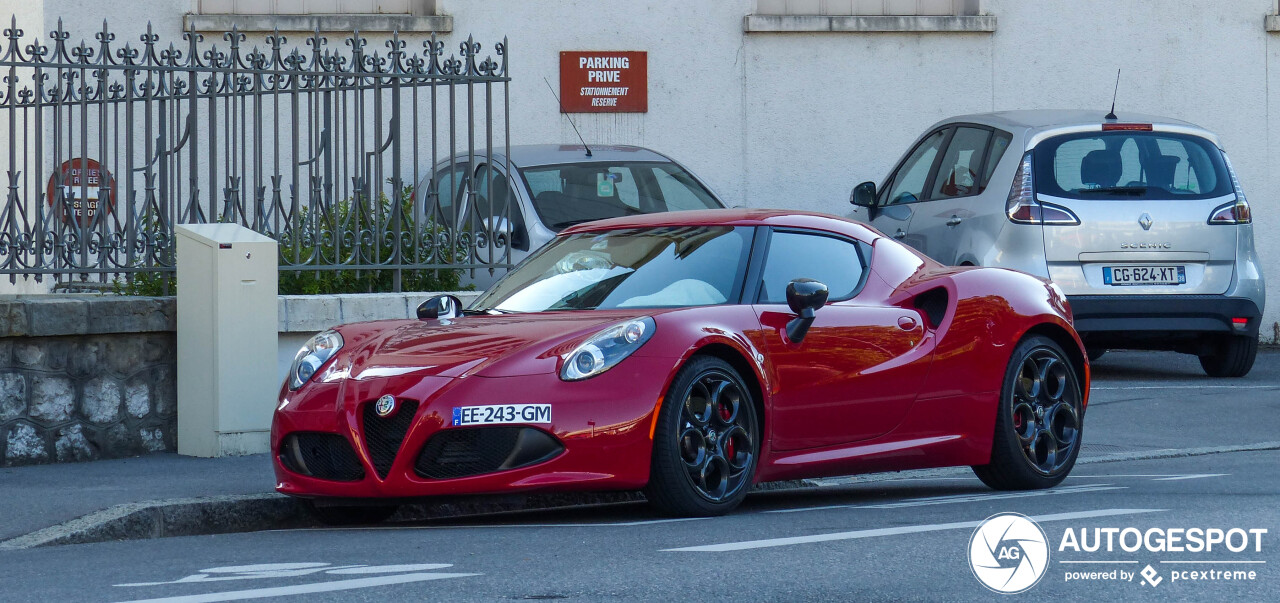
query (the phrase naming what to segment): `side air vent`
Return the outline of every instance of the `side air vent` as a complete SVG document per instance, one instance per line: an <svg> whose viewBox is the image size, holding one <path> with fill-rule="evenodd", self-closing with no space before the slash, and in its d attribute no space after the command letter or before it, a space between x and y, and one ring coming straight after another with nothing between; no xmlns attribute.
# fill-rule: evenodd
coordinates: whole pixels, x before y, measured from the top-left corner
<svg viewBox="0 0 1280 603"><path fill-rule="evenodd" d="M949 295L946 289L942 287L937 287L915 296L914 307L924 313L931 329L936 329L941 323L945 317L949 301Z"/></svg>
<svg viewBox="0 0 1280 603"><path fill-rule="evenodd" d="M395 413L386 418L378 416L375 402L365 402L362 412L364 443L378 476L385 479L394 461L409 427L414 420L419 403L412 400L401 400Z"/></svg>
<svg viewBox="0 0 1280 603"><path fill-rule="evenodd" d="M551 435L535 428L511 426L456 429L447 429L436 434L424 446L416 462L415 469L418 475L433 479L452 479L524 467L549 460L563 451L563 446Z"/></svg>
<svg viewBox="0 0 1280 603"><path fill-rule="evenodd" d="M341 435L330 433L299 432L286 435L280 449L280 460L284 467L295 473L319 479L337 481L357 481L363 479L365 475L363 468L348 440Z"/></svg>

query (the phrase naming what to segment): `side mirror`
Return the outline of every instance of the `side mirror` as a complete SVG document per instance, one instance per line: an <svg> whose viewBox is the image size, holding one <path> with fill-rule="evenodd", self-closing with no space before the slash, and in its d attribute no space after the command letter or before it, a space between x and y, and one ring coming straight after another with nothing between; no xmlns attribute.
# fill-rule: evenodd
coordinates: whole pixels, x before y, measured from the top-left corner
<svg viewBox="0 0 1280 603"><path fill-rule="evenodd" d="M827 301L829 293L827 285L812 279L803 278L793 280L787 285L786 296L789 308L798 315L786 325L787 338L793 343L798 344L802 342L814 320L816 310L822 307Z"/></svg>
<svg viewBox="0 0 1280 603"><path fill-rule="evenodd" d="M850 197L850 203L856 206L869 208L875 206L877 193L875 182L868 181L859 184L853 188Z"/></svg>
<svg viewBox="0 0 1280 603"><path fill-rule="evenodd" d="M422 320L448 318L455 318L460 315L462 304L459 298L455 296L446 294L433 296L420 304L417 308L416 312L418 319Z"/></svg>

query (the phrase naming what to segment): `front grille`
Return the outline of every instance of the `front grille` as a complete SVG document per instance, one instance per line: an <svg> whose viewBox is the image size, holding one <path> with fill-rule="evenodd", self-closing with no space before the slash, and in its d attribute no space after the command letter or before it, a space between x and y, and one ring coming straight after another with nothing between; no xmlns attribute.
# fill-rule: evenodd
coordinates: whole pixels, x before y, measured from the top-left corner
<svg viewBox="0 0 1280 603"><path fill-rule="evenodd" d="M564 448L553 436L535 428L515 426L501 426L443 430L431 438L422 449L415 465L415 471L420 476L433 479L449 479L482 474L528 466L549 460L562 452Z"/></svg>
<svg viewBox="0 0 1280 603"><path fill-rule="evenodd" d="M414 419L419 403L411 400L400 400L396 412L387 418L378 416L375 402L369 402L364 405L362 410L364 444L369 453L372 463L380 478L386 478L399 450L407 431Z"/></svg>
<svg viewBox="0 0 1280 603"><path fill-rule="evenodd" d="M280 450L280 460L285 467L293 472L320 479L338 481L357 481L364 478L365 473L359 460L347 439L339 434L304 432L297 432L286 436Z"/></svg>

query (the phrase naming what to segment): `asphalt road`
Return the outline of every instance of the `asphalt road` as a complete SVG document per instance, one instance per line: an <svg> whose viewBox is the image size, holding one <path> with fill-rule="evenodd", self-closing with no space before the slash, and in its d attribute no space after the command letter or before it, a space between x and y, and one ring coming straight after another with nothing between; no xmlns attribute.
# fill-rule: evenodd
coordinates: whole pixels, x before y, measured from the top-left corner
<svg viewBox="0 0 1280 603"><path fill-rule="evenodd" d="M997 513L1017 512L1039 521L1049 559L1040 558L1043 577L1021 597L1114 600L1280 600L1280 544L1280 450L1265 450L1158 459L1081 464L1061 487L1048 491L997 494L966 473L829 486L810 490L753 494L734 515L713 519L673 520L655 516L642 505L619 505L569 511L512 514L476 520L349 529L301 530L66 546L0 553L0 600L29 601L214 601L277 597L287 600L667 600L732 601L988 600L1002 597L981 584L970 564L971 540L979 523ZM1172 354L1112 353L1095 363L1095 385L1085 424L1086 453L1092 456L1237 445L1280 440L1280 354L1266 353L1248 379L1229 381L1205 379L1193 359ZM1014 572L1036 567L1036 542L1009 538L988 548L1010 557L996 563ZM1222 530L1225 539L1206 551L1186 550L1195 530ZM1090 551L1096 529L1117 528L1112 550ZM1167 533L1180 535L1179 551L1155 550ZM1081 548L1069 547L1068 529ZM1131 551L1141 535L1148 545Z"/></svg>

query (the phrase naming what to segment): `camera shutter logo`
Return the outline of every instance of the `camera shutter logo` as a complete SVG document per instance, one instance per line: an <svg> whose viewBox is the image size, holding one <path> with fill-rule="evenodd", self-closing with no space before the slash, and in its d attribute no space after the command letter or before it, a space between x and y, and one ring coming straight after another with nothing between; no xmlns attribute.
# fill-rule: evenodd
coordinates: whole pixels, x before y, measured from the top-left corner
<svg viewBox="0 0 1280 603"><path fill-rule="evenodd" d="M396 409L396 401L394 397L390 395L384 395L377 400L374 410L379 417L387 417L393 414Z"/></svg>
<svg viewBox="0 0 1280 603"><path fill-rule="evenodd" d="M1012 594L1023 592L1035 586L1045 574L1049 563L1049 550L1047 536L1040 526L1026 516L1015 513L1001 513L987 518L974 532L969 542L968 556L970 567L976 579L987 588L997 593Z"/></svg>

